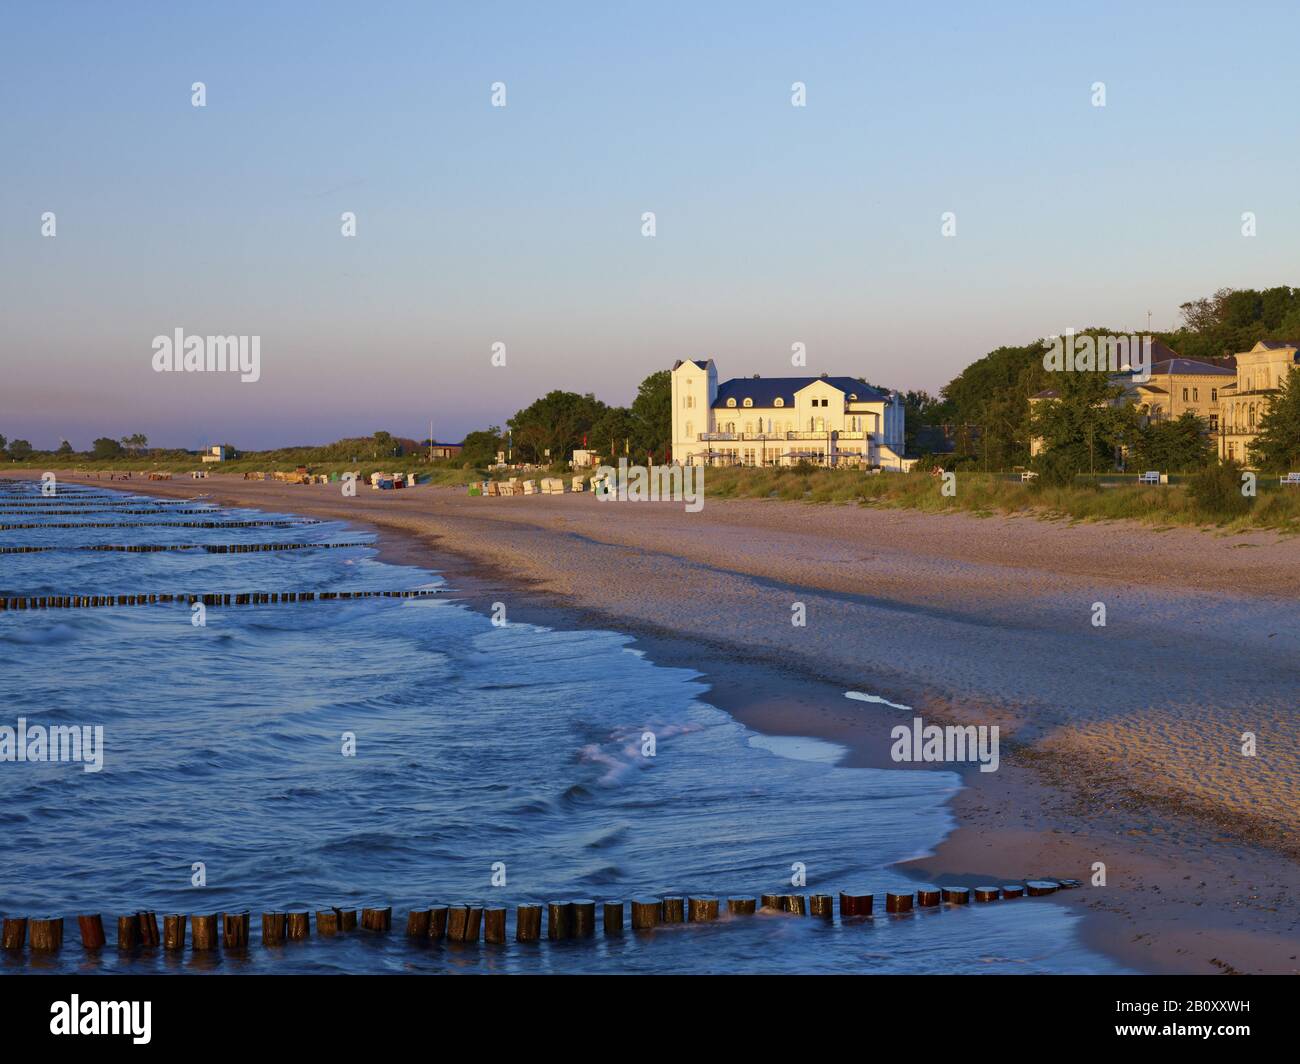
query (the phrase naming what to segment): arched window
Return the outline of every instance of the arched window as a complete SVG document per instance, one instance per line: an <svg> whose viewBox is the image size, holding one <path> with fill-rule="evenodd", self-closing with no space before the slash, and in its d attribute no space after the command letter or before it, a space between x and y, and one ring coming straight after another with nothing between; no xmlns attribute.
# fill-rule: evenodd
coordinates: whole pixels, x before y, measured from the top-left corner
<svg viewBox="0 0 1300 1064"><path fill-rule="evenodd" d="M732 408L736 407L736 400L733 398L729 398L726 403L727 407Z"/></svg>
<svg viewBox="0 0 1300 1064"><path fill-rule="evenodd" d="M743 400L743 406L746 408L751 408L753 405L753 399L748 397Z"/></svg>
<svg viewBox="0 0 1300 1064"><path fill-rule="evenodd" d="M744 422L744 433L747 435L752 435L753 431L753 422Z"/></svg>
<svg viewBox="0 0 1300 1064"><path fill-rule="evenodd" d="M687 421L685 425L685 434L688 439L692 439L694 435L693 428L693 422Z"/></svg>
<svg viewBox="0 0 1300 1064"><path fill-rule="evenodd" d="M779 408L784 406L784 401L782 397L776 397L774 401L774 406Z"/></svg>
<svg viewBox="0 0 1300 1064"><path fill-rule="evenodd" d="M694 407L694 398L691 394L684 397L683 403L684 407L689 409Z"/></svg>

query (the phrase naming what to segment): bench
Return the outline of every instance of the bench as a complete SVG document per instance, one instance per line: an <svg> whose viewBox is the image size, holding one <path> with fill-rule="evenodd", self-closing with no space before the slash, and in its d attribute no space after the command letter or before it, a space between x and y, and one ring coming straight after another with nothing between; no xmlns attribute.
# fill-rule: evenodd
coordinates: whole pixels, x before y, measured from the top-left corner
<svg viewBox="0 0 1300 1064"><path fill-rule="evenodd" d="M1148 471L1138 476L1138 484L1157 484L1161 483L1161 474L1157 471Z"/></svg>
<svg viewBox="0 0 1300 1064"><path fill-rule="evenodd" d="M1029 471L1025 471L1020 474L1020 482L1025 483L1038 479L1039 475L1037 472Z"/></svg>
<svg viewBox="0 0 1300 1064"><path fill-rule="evenodd" d="M1300 486L1300 472L1290 472L1280 478L1280 484L1284 486Z"/></svg>

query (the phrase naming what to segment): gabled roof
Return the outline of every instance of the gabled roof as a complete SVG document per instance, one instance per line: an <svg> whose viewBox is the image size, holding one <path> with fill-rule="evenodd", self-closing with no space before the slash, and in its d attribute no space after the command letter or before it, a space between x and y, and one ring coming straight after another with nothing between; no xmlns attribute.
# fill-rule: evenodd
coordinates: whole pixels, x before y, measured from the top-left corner
<svg viewBox="0 0 1300 1064"><path fill-rule="evenodd" d="M1300 344L1294 341L1283 341L1261 340L1256 343L1255 350L1263 349L1268 350L1277 350L1294 349L1300 347Z"/></svg>
<svg viewBox="0 0 1300 1064"><path fill-rule="evenodd" d="M702 370L707 370L711 360L688 359L686 360L679 360L671 367L675 370L688 361L693 364L698 368Z"/></svg>
<svg viewBox="0 0 1300 1064"><path fill-rule="evenodd" d="M816 383L824 383L849 395L857 395L857 402L888 402L888 397L861 380L845 376L827 377L766 378L735 378L720 384L713 407L727 407L727 399L735 399L738 407L743 405L745 398L751 399L754 407L773 407L776 400L780 396L785 406L793 406L796 392Z"/></svg>

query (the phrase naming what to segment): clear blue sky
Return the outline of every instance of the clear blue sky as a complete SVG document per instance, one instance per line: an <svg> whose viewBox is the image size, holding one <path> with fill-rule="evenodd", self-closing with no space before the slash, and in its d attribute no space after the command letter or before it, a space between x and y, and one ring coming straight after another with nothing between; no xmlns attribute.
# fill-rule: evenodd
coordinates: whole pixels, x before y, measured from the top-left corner
<svg viewBox="0 0 1300 1064"><path fill-rule="evenodd" d="M627 403L641 377L682 357L715 357L723 376L788 372L790 344L806 343L810 369L933 391L990 348L1084 325L1172 328L1179 303L1218 288L1300 283L1300 85L1297 4L1082 4L504 3L86 3L12 1L0 8L0 432L44 446L143 431L158 445L313 443L377 429L449 439L504 418L545 390L564 387ZM196 334L260 334L263 378L257 384L151 371L151 338L179 327ZM340 236L341 212L357 212L358 237ZM1259 236L1242 238L1240 214L1255 211ZM793 81L807 83L807 108L789 105ZM508 107L490 107L492 82L506 83ZM507 343L507 367L489 365L492 342ZM640 235L641 212L657 213L657 237ZM192 82L207 84L207 108L190 106ZM940 236L942 212L957 213L957 237ZM43 211L57 213L57 237L40 236ZM1093 82L1106 82L1107 107L1091 106Z"/></svg>

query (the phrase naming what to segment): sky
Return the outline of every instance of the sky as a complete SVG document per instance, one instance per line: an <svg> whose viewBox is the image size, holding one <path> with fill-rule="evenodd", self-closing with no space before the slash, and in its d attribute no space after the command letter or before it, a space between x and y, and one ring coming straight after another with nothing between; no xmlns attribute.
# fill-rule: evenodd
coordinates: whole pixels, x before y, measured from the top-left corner
<svg viewBox="0 0 1300 1064"><path fill-rule="evenodd" d="M505 419L548 389L592 392L608 403L628 404L643 377L682 358L715 358L721 376L849 374L889 387L934 391L990 349L1093 324L1134 331L1177 327L1179 304L1221 288L1300 284L1299 4L637 3L120 3L11 0L0 7L0 433L47 447L143 432L153 445L271 447L384 431L449 441ZM153 338L174 333L260 337L261 375L155 372ZM806 346L807 369L789 365L794 343ZM791 106L794 82L806 85L806 107ZM344 211L356 215L356 236L342 235ZM1256 236L1242 236L1245 211L1255 213ZM505 107L492 106L493 83L505 84ZM206 106L192 106L193 83L205 85Z"/></svg>

